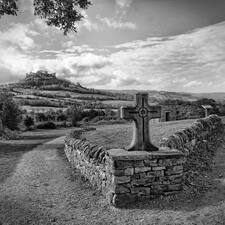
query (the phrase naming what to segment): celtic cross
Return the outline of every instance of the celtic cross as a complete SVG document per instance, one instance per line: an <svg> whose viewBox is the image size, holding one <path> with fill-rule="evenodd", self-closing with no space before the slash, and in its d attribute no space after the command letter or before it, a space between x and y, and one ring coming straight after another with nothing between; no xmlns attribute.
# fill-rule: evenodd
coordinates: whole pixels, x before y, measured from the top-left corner
<svg viewBox="0 0 225 225"><path fill-rule="evenodd" d="M141 92L136 94L136 106L134 107L121 107L121 118L125 119L129 119L134 121L134 124L133 139L129 147L125 148L129 151L156 151L159 149L151 143L150 138L149 121L154 118L160 118L161 116L161 107L159 106L150 106L148 103L148 93L144 92Z"/></svg>

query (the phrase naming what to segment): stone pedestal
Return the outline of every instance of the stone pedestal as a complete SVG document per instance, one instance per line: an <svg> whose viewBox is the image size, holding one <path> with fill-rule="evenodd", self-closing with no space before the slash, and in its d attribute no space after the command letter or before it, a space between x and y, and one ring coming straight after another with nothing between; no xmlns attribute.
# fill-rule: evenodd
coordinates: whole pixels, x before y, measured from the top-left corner
<svg viewBox="0 0 225 225"><path fill-rule="evenodd" d="M65 153L72 167L78 169L85 178L89 180L93 187L94 187L101 191L107 198L109 203L117 207L126 206L138 200L155 198L161 195L168 195L176 193L182 189L183 173L183 165L185 162L185 156L182 152L163 147L159 147L159 151L150 152L144 151L127 151L124 149L116 149L104 150L103 147L92 145L88 141L71 138L67 138L65 141Z"/></svg>
<svg viewBox="0 0 225 225"><path fill-rule="evenodd" d="M176 193L182 189L183 171L183 164L185 161L184 154L179 151L166 148L160 148L159 151L152 152L142 151L127 151L123 149L112 149L107 151L107 167L111 174L111 184L108 191L107 196L111 204L118 207L125 206L130 203L143 199L151 199L159 196L160 195L167 195Z"/></svg>

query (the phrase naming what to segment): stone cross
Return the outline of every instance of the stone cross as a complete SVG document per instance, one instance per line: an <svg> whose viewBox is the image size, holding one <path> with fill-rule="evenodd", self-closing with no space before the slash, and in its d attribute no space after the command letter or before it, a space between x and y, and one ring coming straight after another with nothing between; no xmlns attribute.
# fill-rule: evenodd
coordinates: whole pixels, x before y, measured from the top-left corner
<svg viewBox="0 0 225 225"><path fill-rule="evenodd" d="M152 144L150 140L149 121L154 118L160 118L161 116L161 107L159 106L150 106L148 103L148 93L144 92L141 92L136 94L136 106L134 107L121 107L121 118L126 119L130 119L134 121L134 124L133 139L129 147L125 148L129 151L157 151L158 149L157 147Z"/></svg>

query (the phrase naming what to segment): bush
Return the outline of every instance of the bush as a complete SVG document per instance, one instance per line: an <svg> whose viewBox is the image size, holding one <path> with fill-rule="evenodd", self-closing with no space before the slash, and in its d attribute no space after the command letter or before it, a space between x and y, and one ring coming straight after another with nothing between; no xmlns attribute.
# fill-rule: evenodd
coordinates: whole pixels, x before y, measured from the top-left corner
<svg viewBox="0 0 225 225"><path fill-rule="evenodd" d="M55 123L51 122L47 122L42 124L37 125L37 129L56 129L56 127Z"/></svg>
<svg viewBox="0 0 225 225"><path fill-rule="evenodd" d="M16 130L18 127L19 122L20 124L21 118L21 111L20 111L18 106L13 100L11 97L9 97L4 100L3 99L2 110L2 121L4 126L9 128L11 130Z"/></svg>
<svg viewBox="0 0 225 225"><path fill-rule="evenodd" d="M79 121L83 118L81 117L82 109L82 108L78 106L75 106L75 105L71 107L68 111L68 117L70 120L72 124L72 126L76 127L77 125L78 127L78 121Z"/></svg>
<svg viewBox="0 0 225 225"><path fill-rule="evenodd" d="M13 131L7 128L5 128L2 135L2 139L5 140L16 140L20 139L20 136L18 132L17 131Z"/></svg>
<svg viewBox="0 0 225 225"><path fill-rule="evenodd" d="M97 123L96 122L100 121L100 117L98 116L94 118L89 122L93 123Z"/></svg>
<svg viewBox="0 0 225 225"><path fill-rule="evenodd" d="M24 120L24 125L28 128L26 129L30 129L30 127L34 125L34 121L33 118L27 116Z"/></svg>
<svg viewBox="0 0 225 225"><path fill-rule="evenodd" d="M83 135L83 130L82 129L80 130L74 130L70 131L69 135L68 135L70 138L81 139L82 133Z"/></svg>

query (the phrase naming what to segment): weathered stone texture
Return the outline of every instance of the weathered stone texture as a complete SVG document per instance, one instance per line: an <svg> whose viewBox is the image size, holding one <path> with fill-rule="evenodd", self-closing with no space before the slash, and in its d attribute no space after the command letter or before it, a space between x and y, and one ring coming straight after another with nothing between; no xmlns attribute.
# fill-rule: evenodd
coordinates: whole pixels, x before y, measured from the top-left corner
<svg viewBox="0 0 225 225"><path fill-rule="evenodd" d="M167 153L168 149L163 148L156 152L144 152L139 153L135 152L129 153L129 159L128 161L127 151L120 149L115 150L113 149L107 151L107 157L114 161L114 165L120 166L114 168L113 173L118 175L113 177L113 183L115 186L115 188L111 190L111 204L118 206L123 206L133 201L140 200L144 198L150 199L160 195L166 195L175 193L182 189L183 173L183 164L185 161L183 153L173 150L171 154L175 157L173 158ZM125 171L129 168L130 174L125 176L123 175L125 174L120 171Z"/></svg>
<svg viewBox="0 0 225 225"><path fill-rule="evenodd" d="M167 138L164 138L161 143L160 146L168 147L172 149L177 149L185 154L185 160L183 163L183 168L178 166L171 168L166 171L165 175L174 175L178 174L183 171L183 175L185 179L185 183L193 182L189 180L196 179L190 174L195 174L197 180L197 175L199 171L197 173L198 168L203 168L208 167L206 163L203 159L207 154L207 152L212 152L216 150L218 145L221 143L222 138L224 134L224 125L221 119L216 115L211 115L208 117L203 119L199 119L191 125L191 126L177 132L173 135ZM165 161L158 164L163 165L164 162L168 165L169 162ZM183 162L177 159L177 164L181 163ZM212 157L212 153L208 154ZM196 162L198 163L196 166Z"/></svg>
<svg viewBox="0 0 225 225"><path fill-rule="evenodd" d="M184 154L175 150L168 152L168 148L163 148L156 152L145 152L135 151L131 152L121 149L117 149L105 150L104 148L91 145L88 141L76 139L70 137L65 140L65 153L73 168L79 169L82 175L89 180L92 185L96 187L104 193L111 204L118 206L123 206L135 200L145 198L151 198L168 192L173 193L173 191L181 190L182 176L182 164L184 161ZM97 148L100 153L98 154L94 154Z"/></svg>
<svg viewBox="0 0 225 225"><path fill-rule="evenodd" d="M69 162L70 162L72 167L78 169L85 178L89 180L92 185L96 187L104 193L105 193L109 190L109 186L111 186L112 182L112 175L108 167L108 165L105 161L106 152L104 148L102 147L97 146L93 145L86 141L68 137L65 141L65 153Z"/></svg>
<svg viewBox="0 0 225 225"><path fill-rule="evenodd" d="M91 184L103 192L106 196L110 204L120 207L137 200L148 199L153 199L160 195L168 195L177 193L181 190L185 175L190 169L187 165L191 166L190 159L194 151L199 151L199 149L208 149L217 142L224 130L224 126L219 117L214 115L204 119L198 120L190 127L176 133L170 137L162 141L159 151L150 152L142 151L127 151L123 149L114 149L106 150L102 147L91 144L85 140L81 140L69 137L65 140L65 152L69 161L73 167L79 169L84 176L89 180Z"/></svg>
<svg viewBox="0 0 225 225"><path fill-rule="evenodd" d="M224 126L221 119L216 115L210 115L210 116L204 119L199 119L191 125L191 126L177 132L168 138L163 138L160 144L161 147L168 147L172 149L177 149L183 152L188 155L189 153L190 152L196 148L196 146L207 144L214 141L215 142L220 136L223 132L224 128Z"/></svg>

